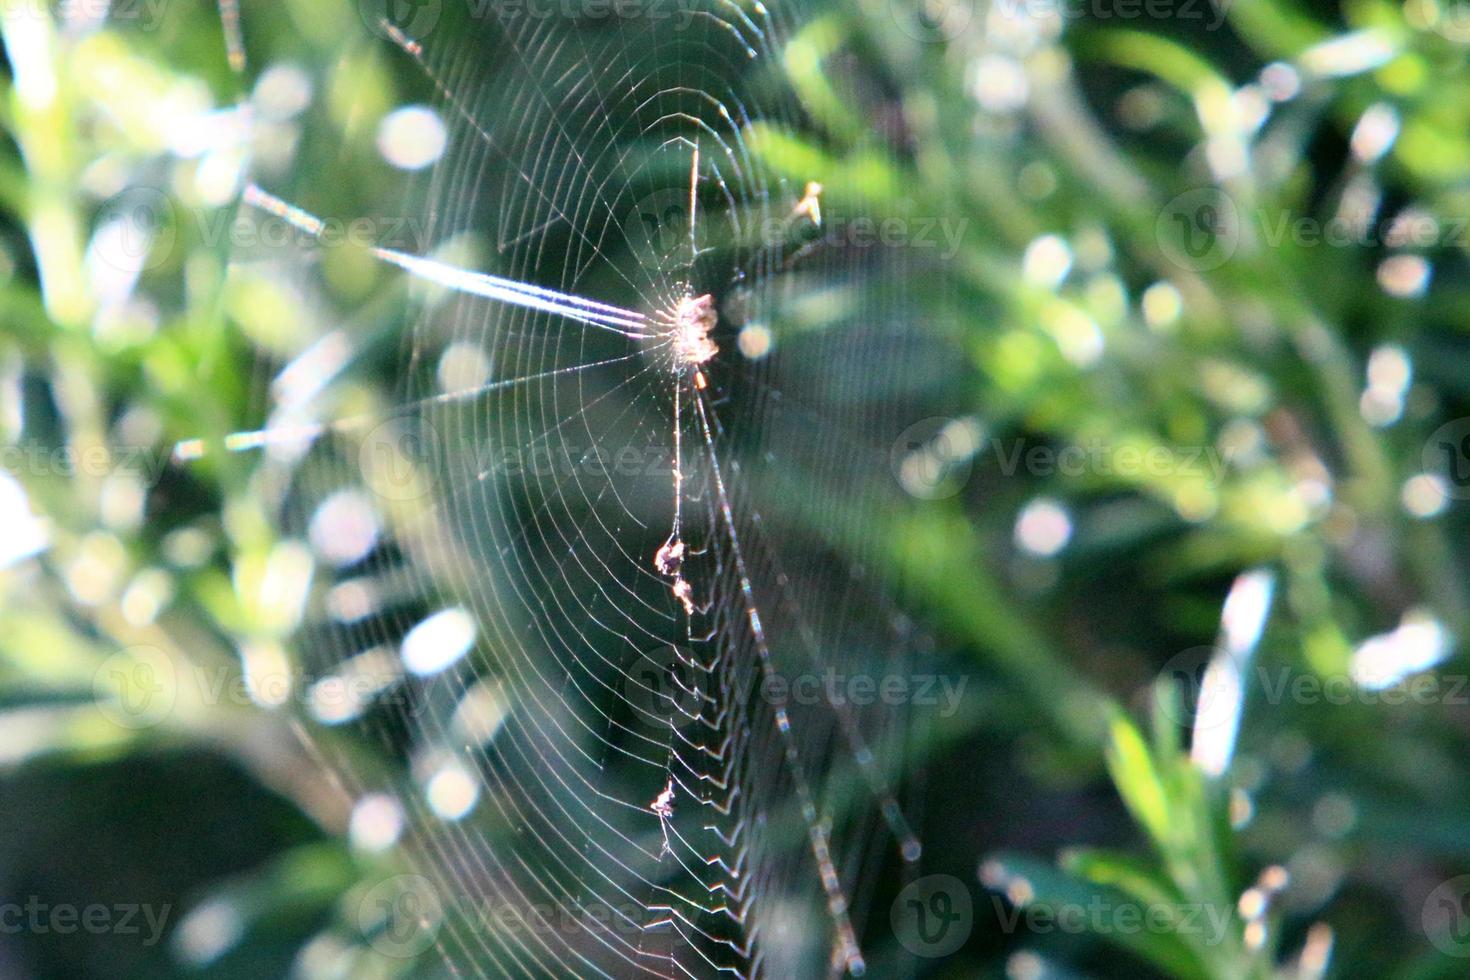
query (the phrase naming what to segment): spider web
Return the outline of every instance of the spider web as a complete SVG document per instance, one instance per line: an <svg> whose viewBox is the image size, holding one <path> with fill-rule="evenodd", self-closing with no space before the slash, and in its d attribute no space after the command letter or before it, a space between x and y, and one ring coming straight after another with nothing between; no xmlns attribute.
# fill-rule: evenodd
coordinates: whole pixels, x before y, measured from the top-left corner
<svg viewBox="0 0 1470 980"><path fill-rule="evenodd" d="M798 976L865 971L862 916L879 867L913 867L921 848L897 794L911 732L905 705L842 697L844 679L912 674L923 641L889 599L874 516L898 504L887 451L923 385L898 249L858 249L823 240L821 175L773 166L767 145L809 125L783 74L791 42L815 15L796 4L708 0L598 18L563 3L534 17L487 9L416 36L413 21L368 23L384 58L418 80L449 132L445 152L430 174L381 209L367 256L391 270L385 289L354 305L332 297L330 228L335 194L319 177L260 171L245 195L245 219L296 231L294 248L241 250L238 267L285 284L311 308L315 332L270 369L261 428L228 437L228 450L260 452L255 486L277 513L281 534L310 542L316 567L295 646L310 687L303 733L355 802L353 832L374 846L391 843L415 874L385 905L380 948L412 956L427 937L458 976ZM222 6L231 63L245 71L244 13ZM411 240L394 240L394 207L413 218Z"/></svg>

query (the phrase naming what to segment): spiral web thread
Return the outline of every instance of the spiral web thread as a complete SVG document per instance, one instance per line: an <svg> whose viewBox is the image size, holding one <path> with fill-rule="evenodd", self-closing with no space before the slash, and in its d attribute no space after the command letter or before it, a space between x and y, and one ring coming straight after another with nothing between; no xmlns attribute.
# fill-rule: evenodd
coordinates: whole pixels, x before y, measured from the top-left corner
<svg viewBox="0 0 1470 980"><path fill-rule="evenodd" d="M849 702L821 684L815 701L770 693L800 677L888 676L910 670L919 644L876 580L879 545L865 523L894 494L883 438L905 414L903 391L918 382L906 360L902 255L822 243L819 173L795 177L767 165L757 144L804 121L783 80L783 61L807 16L793 6L706 0L659 18L494 17L459 38L443 26L423 40L383 21L384 46L421 70L451 137L425 191L426 251L374 245L369 253L409 281L418 318L395 326L397 356L381 357L379 334L357 322L326 328L275 374L266 426L226 438L224 450L262 452L258 486L278 506L283 532L309 538L319 555L297 649L320 700L304 730L358 802L390 800L406 818L399 850L433 888L405 908L459 976L798 976L867 970L857 917L880 864L914 865L921 847L894 790L909 734L903 705ZM266 261L308 291L324 221L297 203L316 189L281 194L250 184L243 212L302 232L302 252ZM349 393L373 374L396 394L366 413ZM239 10L223 4L230 61L244 69ZM443 368L449 355L480 366L471 383L456 383ZM370 765L342 734L353 729L390 762ZM197 440L176 448L181 460L207 455L211 447ZM332 546L368 526L370 549Z"/></svg>

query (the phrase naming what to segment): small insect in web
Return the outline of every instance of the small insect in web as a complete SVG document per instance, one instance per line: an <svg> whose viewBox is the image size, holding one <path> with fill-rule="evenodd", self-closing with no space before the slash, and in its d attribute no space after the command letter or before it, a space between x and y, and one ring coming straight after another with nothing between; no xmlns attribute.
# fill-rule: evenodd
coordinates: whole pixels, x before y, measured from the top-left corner
<svg viewBox="0 0 1470 980"><path fill-rule="evenodd" d="M686 296L678 302L673 311L672 327L674 331L673 348L676 361L683 365L697 368L709 361L720 350L710 336L717 322L717 314L713 297L708 294L698 296ZM702 372L696 372L696 384L701 388L705 387Z"/></svg>
<svg viewBox="0 0 1470 980"><path fill-rule="evenodd" d="M813 225L819 228L822 226L822 215L820 198L824 188L822 184L816 181L808 181L805 187L803 196L791 213L793 217L806 217L810 219Z"/></svg>
<svg viewBox="0 0 1470 980"><path fill-rule="evenodd" d="M695 295L691 287L685 286L682 297L659 319L671 332L670 340L676 369L687 367L695 369L693 377L696 388L703 391L708 384L701 367L718 354L719 348L710 336L718 322L718 312L714 297L707 293ZM691 144L691 159L688 203L689 213L689 248L691 273L699 255L698 238L698 195L700 158L698 142Z"/></svg>
<svg viewBox="0 0 1470 980"><path fill-rule="evenodd" d="M718 323L718 311L714 297L708 293L695 295L691 287L685 286L681 298L658 320L670 333L669 339L675 372L692 369L693 399L709 387L704 367L720 350L711 335ZM688 550L681 536L684 473L682 442L682 390L677 382L674 389L672 482L674 514L670 536L654 555L654 568L662 575L671 579L670 591L689 618L704 611L695 603L693 588L681 571ZM699 146L695 141L691 146L689 197L690 232L689 243L691 273L699 253L698 232Z"/></svg>
<svg viewBox="0 0 1470 980"><path fill-rule="evenodd" d="M662 848L660 855L672 853L668 832L668 822L674 818L674 783L671 775L667 781L664 788L649 805L650 811L659 817L663 836Z"/></svg>
<svg viewBox="0 0 1470 980"><path fill-rule="evenodd" d="M661 575L672 579L671 591L685 609L686 615L694 616L696 609L693 600L692 586L682 576L682 564L687 551L685 543L677 537L677 527L673 535L656 552L653 565ZM682 481L682 472L676 469L675 478L677 483Z"/></svg>

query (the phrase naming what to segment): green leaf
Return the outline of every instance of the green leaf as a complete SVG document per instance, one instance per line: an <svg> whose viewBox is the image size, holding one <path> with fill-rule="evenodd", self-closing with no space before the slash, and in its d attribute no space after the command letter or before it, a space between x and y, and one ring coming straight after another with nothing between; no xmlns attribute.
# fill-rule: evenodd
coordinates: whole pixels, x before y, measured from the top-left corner
<svg viewBox="0 0 1470 980"><path fill-rule="evenodd" d="M1106 753L1107 765L1117 790L1131 813L1160 847L1167 850L1170 837L1170 809L1168 797L1154 760L1137 727L1124 715L1115 712L1109 723L1110 740Z"/></svg>

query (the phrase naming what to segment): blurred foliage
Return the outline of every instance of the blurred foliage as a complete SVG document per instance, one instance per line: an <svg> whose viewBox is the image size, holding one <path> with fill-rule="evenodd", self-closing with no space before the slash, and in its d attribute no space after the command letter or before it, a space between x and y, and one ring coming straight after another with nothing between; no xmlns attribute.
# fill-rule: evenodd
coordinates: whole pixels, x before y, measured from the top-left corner
<svg viewBox="0 0 1470 980"><path fill-rule="evenodd" d="M910 317L956 352L952 376L935 378L935 401L967 431L968 447L943 458L956 491L902 516L872 515L894 577L909 582L948 656L978 679L964 709L923 745L925 871L954 874L976 892L976 926L966 946L944 960L914 961L889 936L883 888L868 926L880 975L1311 976L1330 945L1329 976L1463 977L1467 961L1442 955L1426 933L1426 895L1470 863L1470 711L1463 698L1315 700L1270 697L1251 671L1232 765L1216 777L1189 754L1177 691L1154 680L1185 651L1215 644L1231 582L1257 568L1276 582L1254 663L1324 683L1350 675L1368 639L1429 621L1451 638L1437 672L1448 692L1467 667L1466 509L1430 434L1470 414L1470 299L1465 224L1470 212L1470 75L1462 8L1431 2L1235 0L1220 14L1203 4L1013 3L930 5L928 19L883 0L824 5L799 25L783 65L809 116L805 132L763 126L752 141L768 165L799 183L819 173L830 214L947 221L959 236L954 254L925 253ZM329 184L333 214L363 214L398 187L371 145L376 115L423 92L342 1L244 6L251 66L299 65L326 94L302 116L272 116L266 73L242 83L229 67L219 11L208 3L66 6L0 0L8 69L0 84L0 421L8 448L0 588L0 899L149 904L170 910L163 939L28 931L0 936L0 975L21 977L433 975L434 964L377 955L354 918L363 892L394 869L346 844L343 796L308 760L286 714L208 692L239 681L242 649L266 656L288 642L293 597L268 584L292 566L240 459L166 466L174 442L258 425L256 363L285 353L309 312L227 271L241 141L236 104L249 105L288 142L306 126L341 142L339 156L293 164ZM1223 938L1206 943L1198 932L1006 932L1002 906L1086 905L1094 900L1230 909ZM112 671L146 679L151 656L189 672L165 725L129 729L94 707ZM131 280L105 262L119 205L149 207L155 237ZM371 296L385 273L345 252L329 275L345 294ZM1096 448L1163 463L1065 468L1043 461ZM1400 240L1395 221L1431 232ZM1313 230L1350 228L1340 243Z"/></svg>

